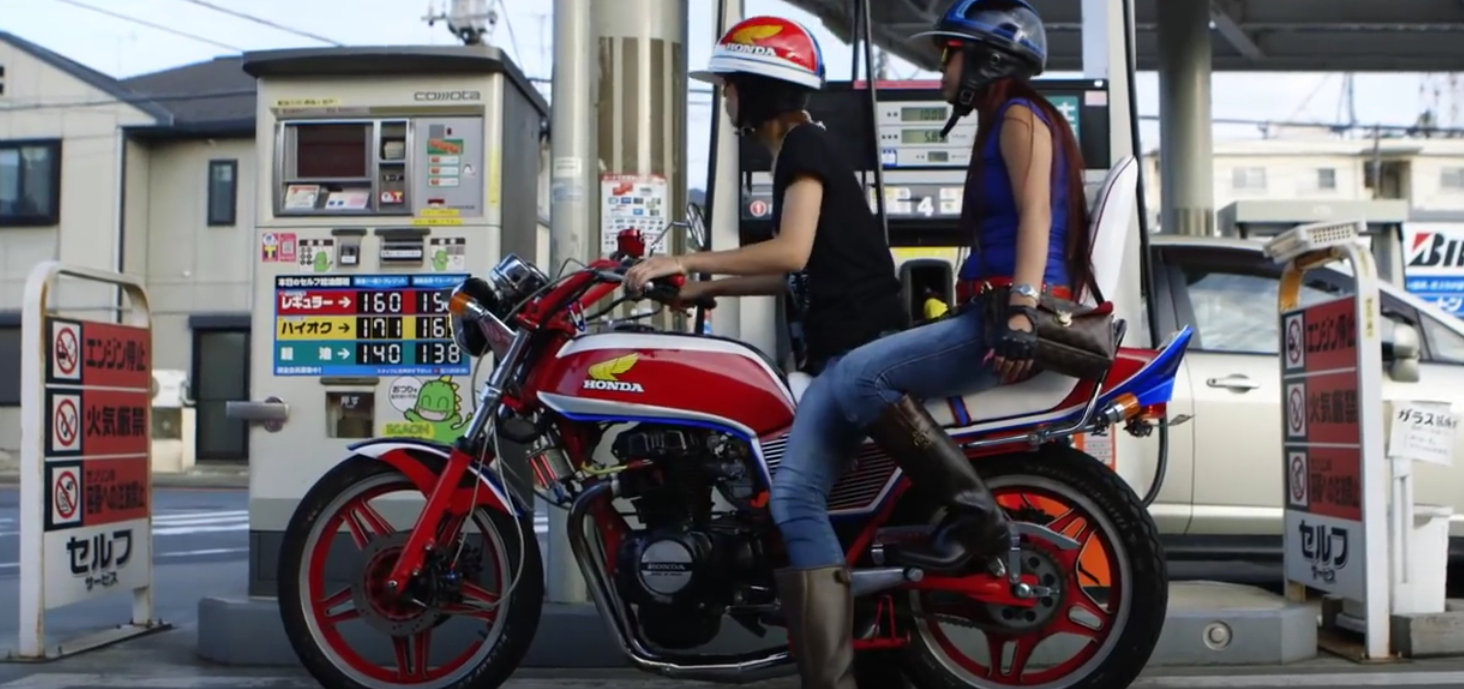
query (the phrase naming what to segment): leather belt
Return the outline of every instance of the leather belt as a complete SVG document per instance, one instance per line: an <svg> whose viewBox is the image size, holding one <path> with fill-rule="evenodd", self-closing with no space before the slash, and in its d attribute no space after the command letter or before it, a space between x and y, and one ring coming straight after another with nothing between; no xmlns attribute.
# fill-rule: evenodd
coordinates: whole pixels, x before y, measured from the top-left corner
<svg viewBox="0 0 1464 689"><path fill-rule="evenodd" d="M1009 277L986 277L976 280L958 280L956 286L956 303L965 303L977 297L997 289L1010 288L1013 284L1013 279ZM1071 290L1065 286L1044 284L1041 288L1042 292L1061 299L1072 300Z"/></svg>

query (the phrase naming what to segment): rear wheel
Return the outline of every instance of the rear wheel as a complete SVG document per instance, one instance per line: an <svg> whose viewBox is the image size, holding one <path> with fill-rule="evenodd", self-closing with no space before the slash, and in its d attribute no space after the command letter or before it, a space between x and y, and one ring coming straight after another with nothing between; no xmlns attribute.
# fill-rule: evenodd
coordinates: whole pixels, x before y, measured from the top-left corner
<svg viewBox="0 0 1464 689"><path fill-rule="evenodd" d="M1080 542L1077 550L1065 552L1044 541L1025 541L1022 570L1058 592L1029 608L989 605L952 593L912 592L909 599L911 644L903 651L905 668L917 686L945 689L1020 687L1051 689L1118 689L1129 686L1145 667L1162 631L1168 600L1167 570L1157 529L1137 495L1121 478L1097 460L1070 447L1053 445L1036 453L978 460L979 471L1012 519L1037 523ZM926 507L921 521L934 522L941 515Z"/></svg>
<svg viewBox="0 0 1464 689"><path fill-rule="evenodd" d="M530 513L518 518L487 508L450 518L439 530L438 557L430 557L425 574L410 582L405 597L386 590L386 579L420 510L424 496L407 477L381 461L355 456L332 469L306 494L289 523L283 542L279 570L279 605L288 640L308 672L324 686L357 689L419 688L424 689L491 689L499 686L514 672L536 633L543 597L542 562Z"/></svg>

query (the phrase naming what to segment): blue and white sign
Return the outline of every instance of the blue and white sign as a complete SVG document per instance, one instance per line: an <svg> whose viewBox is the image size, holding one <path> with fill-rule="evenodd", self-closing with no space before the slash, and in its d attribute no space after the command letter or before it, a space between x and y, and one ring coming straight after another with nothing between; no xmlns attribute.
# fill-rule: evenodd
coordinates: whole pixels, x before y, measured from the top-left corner
<svg viewBox="0 0 1464 689"><path fill-rule="evenodd" d="M1457 316L1464 317L1464 223L1406 223L1404 229L1405 278L1406 289L1411 293Z"/></svg>

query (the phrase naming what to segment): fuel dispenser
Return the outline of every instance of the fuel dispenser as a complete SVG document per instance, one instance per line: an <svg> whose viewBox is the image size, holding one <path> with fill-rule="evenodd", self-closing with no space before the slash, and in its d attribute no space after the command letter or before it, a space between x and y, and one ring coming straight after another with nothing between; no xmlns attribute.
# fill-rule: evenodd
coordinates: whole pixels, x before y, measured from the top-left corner
<svg viewBox="0 0 1464 689"><path fill-rule="evenodd" d="M939 134L951 111L935 81L876 81L873 108L866 82L832 82L813 96L808 112L838 139L847 141L853 164L869 192L870 207L877 210L877 173L882 171L889 242L893 248L912 322L923 320L927 295L934 292L951 302L955 276L969 240L957 230L977 126L975 114L962 119L944 140ZM1107 83L1103 80L1038 80L1033 85L1066 115L1077 136L1084 155L1089 193L1101 185L1110 167L1109 109ZM739 162L744 184L740 231L744 245L771 236L771 159L764 147L744 138L740 143ZM879 146L867 145L873 132Z"/></svg>
<svg viewBox="0 0 1464 689"><path fill-rule="evenodd" d="M349 444L378 435L448 442L460 434L472 411L471 361L453 344L444 292L468 275L486 272L507 252L540 261L539 195L541 153L546 145L548 105L505 55L485 46L283 50L244 54L244 70L258 79L258 250L254 280L252 401L231 404L230 416L250 421L250 596L273 596L278 542L303 492L348 452Z"/></svg>

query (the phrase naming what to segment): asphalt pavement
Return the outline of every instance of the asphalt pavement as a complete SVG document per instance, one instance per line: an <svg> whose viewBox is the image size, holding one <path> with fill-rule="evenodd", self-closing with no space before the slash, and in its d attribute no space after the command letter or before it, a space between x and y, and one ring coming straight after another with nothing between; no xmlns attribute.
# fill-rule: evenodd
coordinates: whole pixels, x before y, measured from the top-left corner
<svg viewBox="0 0 1464 689"><path fill-rule="evenodd" d="M197 602L205 596L236 594L245 588L248 550L247 492L240 490L158 488L154 496L155 603L160 618L175 625L173 629L84 654L42 664L0 663L0 689L293 689L319 686L295 668L245 669L221 667L202 662L195 655ZM1364 667L1331 658L1284 668L1198 668L1187 672L1167 668L1133 686L1144 689L1277 689L1303 687L1322 689L1389 686L1422 689L1456 689L1464 685L1464 661L1435 661ZM504 689L687 689L714 685L660 679L624 670L561 671L523 670ZM19 626L15 615L18 593L18 495L14 487L0 487L0 658L17 643ZM126 593L49 612L45 623L49 644L128 621L131 599ZM755 689L793 689L798 681L789 679L750 685ZM537 524L542 546L545 525Z"/></svg>

